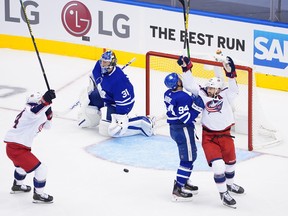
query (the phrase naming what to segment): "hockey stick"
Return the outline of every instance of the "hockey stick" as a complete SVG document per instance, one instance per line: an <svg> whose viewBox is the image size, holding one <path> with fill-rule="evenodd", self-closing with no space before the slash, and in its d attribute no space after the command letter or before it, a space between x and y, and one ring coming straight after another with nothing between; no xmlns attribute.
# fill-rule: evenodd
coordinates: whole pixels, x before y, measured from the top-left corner
<svg viewBox="0 0 288 216"><path fill-rule="evenodd" d="M123 70L128 66L133 63L136 59L136 57L133 58L121 68Z"/></svg>
<svg viewBox="0 0 288 216"><path fill-rule="evenodd" d="M43 76L48 90L50 90L50 88L47 77L46 76L45 72L39 52L34 38L30 24L30 23L27 16L25 7L22 1L23 0L20 0L21 7L24 14L25 18L29 31L34 47L41 67Z"/></svg>
<svg viewBox="0 0 288 216"><path fill-rule="evenodd" d="M80 101L79 100L74 103L68 108L64 111L60 112L58 112L58 116L61 115L65 115L69 113L71 111L76 107L79 105L80 105ZM132 64L136 59L135 57L133 58L128 62L121 68L123 70L128 66Z"/></svg>
<svg viewBox="0 0 288 216"><path fill-rule="evenodd" d="M190 58L190 52L189 43L188 34L189 18L189 12L190 4L190 0L179 0L182 5L183 9L184 21L185 34L184 45L184 51L186 48L187 52L187 57Z"/></svg>

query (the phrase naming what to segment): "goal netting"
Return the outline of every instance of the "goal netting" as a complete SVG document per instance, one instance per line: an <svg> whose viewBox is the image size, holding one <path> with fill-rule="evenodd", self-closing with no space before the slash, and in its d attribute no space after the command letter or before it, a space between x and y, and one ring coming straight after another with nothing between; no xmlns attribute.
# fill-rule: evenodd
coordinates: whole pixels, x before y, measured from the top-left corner
<svg viewBox="0 0 288 216"><path fill-rule="evenodd" d="M242 65L236 63L237 77L237 82L239 86L240 93L235 102L234 107L235 125L233 128L233 133L235 133L235 142L236 146L249 149L250 151L254 149L262 148L273 145L278 144L281 139L279 133L265 117L266 116L261 109L257 95L257 89L255 86L253 72L252 68ZM164 84L164 79L167 74L173 72L181 74L182 72L177 63L178 55L151 51L146 53L146 115L156 116L159 120L164 120L159 124L165 126L166 121L165 116L166 111L163 99L164 92L168 89ZM202 58L191 58L193 65L193 75L198 83L203 86L212 77L219 76L224 79L224 81L227 85L227 80L222 69L222 63L215 61L212 55L210 57ZM198 125L198 137L201 137L201 126ZM200 120L198 118L197 122L199 125ZM163 80L163 82L159 82L159 80Z"/></svg>

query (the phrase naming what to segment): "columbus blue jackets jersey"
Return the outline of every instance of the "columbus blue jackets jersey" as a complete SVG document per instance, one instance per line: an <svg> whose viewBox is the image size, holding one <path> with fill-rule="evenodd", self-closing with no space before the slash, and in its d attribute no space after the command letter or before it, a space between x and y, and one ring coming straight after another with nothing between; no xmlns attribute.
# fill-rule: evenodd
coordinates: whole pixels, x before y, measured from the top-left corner
<svg viewBox="0 0 288 216"><path fill-rule="evenodd" d="M6 142L14 142L29 147L27 148L31 148L34 138L41 132L43 128L48 129L50 129L51 125L51 121L47 120L47 116L46 111L49 109L50 105L49 106L45 106L42 104L36 105L38 104L26 104L26 106L24 110L18 114L14 122L14 124L11 128L6 134L4 140Z"/></svg>

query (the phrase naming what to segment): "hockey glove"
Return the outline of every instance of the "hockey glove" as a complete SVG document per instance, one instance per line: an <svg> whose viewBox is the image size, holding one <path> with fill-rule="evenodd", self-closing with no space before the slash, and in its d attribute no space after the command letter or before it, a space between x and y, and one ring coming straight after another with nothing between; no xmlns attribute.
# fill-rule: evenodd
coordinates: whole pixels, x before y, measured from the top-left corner
<svg viewBox="0 0 288 216"><path fill-rule="evenodd" d="M55 90L51 90L53 89L49 90L44 94L42 98L42 102L44 105L48 105L52 103L52 100L56 98Z"/></svg>
<svg viewBox="0 0 288 216"><path fill-rule="evenodd" d="M128 124L129 120L127 115L126 114L122 115L118 114L111 114L112 119L111 123L108 128L108 134L113 137L115 136L116 137L123 136L126 132L128 128Z"/></svg>
<svg viewBox="0 0 288 216"><path fill-rule="evenodd" d="M53 113L51 107L49 107L45 113L48 120L51 120L53 116Z"/></svg>
<svg viewBox="0 0 288 216"><path fill-rule="evenodd" d="M185 56L180 56L177 61L178 65L182 67L182 71L185 72L186 72L192 68L193 66L193 65L189 58Z"/></svg>
<svg viewBox="0 0 288 216"><path fill-rule="evenodd" d="M226 77L233 78L237 77L236 68L235 70L235 65L231 57L227 56L226 59L225 63L224 61L223 64L223 65L225 72Z"/></svg>

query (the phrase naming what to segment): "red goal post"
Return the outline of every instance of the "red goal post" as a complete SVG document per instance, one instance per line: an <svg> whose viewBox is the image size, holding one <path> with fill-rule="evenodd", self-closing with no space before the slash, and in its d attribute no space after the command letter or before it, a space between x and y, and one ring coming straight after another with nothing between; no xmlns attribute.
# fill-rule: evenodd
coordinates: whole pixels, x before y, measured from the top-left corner
<svg viewBox="0 0 288 216"><path fill-rule="evenodd" d="M178 55L164 53L152 51L146 52L146 115L154 115L153 111L151 110L153 103L157 103L158 104L163 103L163 97L158 99L154 102L151 99L151 89L153 89L153 94L158 91L158 86L162 85L163 82L155 85L151 85L151 77L153 72L156 71L166 75L169 73L174 72L181 74L181 68L177 64ZM252 68L246 66L240 65L236 65L237 75L237 82L243 84L247 90L244 91L247 93L244 93L246 98L244 104L247 103L247 111L245 111L247 116L247 130L248 138L247 142L249 151L253 151L253 85L253 73ZM215 76L215 71L214 73L213 67L222 68L222 63L216 61L205 59L195 58L191 58L193 65L193 75L197 81L203 79L207 81L210 78Z"/></svg>

